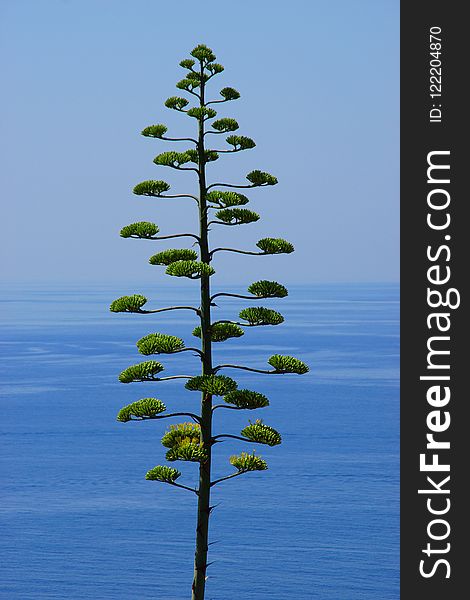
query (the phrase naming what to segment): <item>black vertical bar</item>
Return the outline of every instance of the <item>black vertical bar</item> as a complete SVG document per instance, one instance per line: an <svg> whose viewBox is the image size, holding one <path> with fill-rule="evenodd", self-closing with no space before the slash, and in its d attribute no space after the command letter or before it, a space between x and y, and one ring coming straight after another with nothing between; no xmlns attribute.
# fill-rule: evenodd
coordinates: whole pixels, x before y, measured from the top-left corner
<svg viewBox="0 0 470 600"><path fill-rule="evenodd" d="M401 4L401 364L401 600L452 600L467 597L470 572L464 547L468 523L463 513L468 501L464 490L470 439L469 420L465 421L466 407L470 402L469 392L464 387L464 372L470 368L466 337L468 318L466 314L468 278L470 270L469 227L465 218L470 199L463 183L469 169L466 164L469 153L465 147L469 129L463 104L470 106L467 58L469 41L468 26L464 14L465 3L428 0Z"/></svg>

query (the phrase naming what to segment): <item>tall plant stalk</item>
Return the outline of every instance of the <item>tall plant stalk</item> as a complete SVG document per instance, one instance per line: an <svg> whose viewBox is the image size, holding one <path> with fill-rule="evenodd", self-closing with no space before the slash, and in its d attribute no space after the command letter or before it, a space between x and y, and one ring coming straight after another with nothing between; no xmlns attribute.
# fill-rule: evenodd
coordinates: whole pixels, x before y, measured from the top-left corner
<svg viewBox="0 0 470 600"><path fill-rule="evenodd" d="M209 106L237 99L240 95L235 89L226 87L220 91L221 99L206 101L206 88L208 81L224 70L211 50L200 44L191 53L192 58L181 61L180 65L188 71L185 78L176 85L197 99L196 106L188 108L187 98L171 97L164 104L197 120L197 138L166 138L167 127L161 124L149 126L141 132L145 136L170 141L190 141L195 147L183 152L164 152L153 159L156 164L179 170L191 170L197 174L199 191L197 196L190 194L167 194L170 186L162 180L145 181L134 187L134 194L162 198L190 198L197 202L199 214L199 233L182 233L159 236L159 229L153 222L132 223L121 230L121 237L154 240L190 238L198 245L199 253L192 249L168 249L153 255L149 260L150 264L166 266L166 274L200 280L200 303L198 307L184 305L152 309L144 308L148 299L139 294L119 298L111 304L110 311L140 314L149 314L177 310L192 310L200 320L192 335L200 339L200 348L186 346L181 338L163 333L150 333L137 342L138 351L144 355L169 354L190 351L201 359L201 375L173 375L162 378L163 365L152 359L132 366L121 372L119 379L123 383L186 379L185 389L201 392L200 413L182 412L168 412L164 403L158 398L143 398L122 408L117 417L122 422L187 416L191 421L170 426L162 439L168 461L186 461L199 463L199 477L197 486L193 487L176 482L182 474L175 468L159 465L147 472L146 479L158 481L192 492L197 496L197 520L192 600L204 600L208 564L210 496L212 486L249 472L268 469L266 462L254 452L231 456L230 461L237 471L212 479L211 459L214 445L226 438L273 446L281 444L281 436L275 429L258 420L246 426L239 435L221 433L213 435L212 420L215 409L252 410L267 407L270 401L263 394L249 390L239 390L236 381L218 373L226 368L266 374L307 373L308 366L296 358L277 354L269 358L270 370L230 364L212 365L212 343L241 337L247 327L281 324L284 319L280 313L264 307L245 308L238 314L241 321L223 320L212 322L211 311L215 298L232 297L244 299L281 298L287 296L287 289L277 282L262 280L249 285L247 295L221 292L211 296L210 279L215 272L211 263L216 252L233 252L250 255L270 255L293 252L293 246L281 238L264 238L257 243L258 252L221 247L210 250L209 231L211 225L231 226L251 223L260 219L256 213L240 207L248 202L246 196L232 189L262 187L277 184L276 177L261 171L253 171L247 175L248 184L206 183L206 167L223 153L232 153L253 148L256 144L246 136L230 135L226 138L229 148L215 150L206 148L206 136L229 133L239 129L235 119L223 118L212 122L210 131L205 124L216 116L216 111ZM223 396L224 404L213 404L213 396ZM212 221L209 210L217 210ZM233 191L220 191L225 187Z"/></svg>

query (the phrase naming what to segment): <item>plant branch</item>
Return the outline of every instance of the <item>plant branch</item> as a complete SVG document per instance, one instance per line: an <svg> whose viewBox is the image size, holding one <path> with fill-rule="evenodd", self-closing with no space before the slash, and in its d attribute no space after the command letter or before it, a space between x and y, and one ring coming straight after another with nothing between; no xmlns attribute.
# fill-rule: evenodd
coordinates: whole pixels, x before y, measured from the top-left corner
<svg viewBox="0 0 470 600"><path fill-rule="evenodd" d="M162 236L151 237L145 238L134 235L128 236L134 239L160 240L176 238L185 237L191 237L196 239L199 244L200 240L200 237L195 234L183 233L181 234L174 234Z"/></svg>
<svg viewBox="0 0 470 600"><path fill-rule="evenodd" d="M198 490L186 486L175 482L165 482L172 486L187 490L192 492L196 494L196 495L200 495L199 494Z"/></svg>
<svg viewBox="0 0 470 600"><path fill-rule="evenodd" d="M212 439L215 443L218 439L223 438L228 438L240 440L245 442L249 442L262 444L263 442L252 440L249 439L244 437L228 434L220 434L212 438Z"/></svg>
<svg viewBox="0 0 470 600"><path fill-rule="evenodd" d="M238 472L232 474L225 477L223 477L212 482L210 484L211 487L221 482L226 480L231 479L247 472L248 471L236 471Z"/></svg>
<svg viewBox="0 0 470 600"><path fill-rule="evenodd" d="M129 421L138 421L155 420L173 417L180 416L188 416L195 420L195 421L200 422L200 417L192 413L186 412L177 412L175 413L171 413L163 415L147 416L142 417L138 418L130 418Z"/></svg>
<svg viewBox="0 0 470 600"><path fill-rule="evenodd" d="M212 257L214 253L221 251L225 251L238 253L248 255L267 255L267 253L263 252L259 252L247 251L236 249L231 248L219 247L211 251L211 257Z"/></svg>
<svg viewBox="0 0 470 600"><path fill-rule="evenodd" d="M218 408L224 408L232 410L243 410L244 408L236 406L230 406L226 404L217 404L212 407L212 410L214 410Z"/></svg>
<svg viewBox="0 0 470 600"><path fill-rule="evenodd" d="M232 368L239 369L251 372L259 373L264 374L281 374L281 372L280 371L272 370L262 370L238 365L226 364L221 364L223 365L219 365L213 369L215 373L224 368Z"/></svg>
<svg viewBox="0 0 470 600"><path fill-rule="evenodd" d="M160 195L156 195L153 197L164 198L182 198L186 197L194 199L197 202L199 202L199 200L196 196L189 194L184 194L168 195L164 195L158 194Z"/></svg>
<svg viewBox="0 0 470 600"><path fill-rule="evenodd" d="M259 185L254 184L248 185L241 185L229 184L221 183L217 182L219 183L215 183L208 186L207 189L208 190L213 187L220 187L241 188L246 188L261 187L267 184L263 184Z"/></svg>
<svg viewBox="0 0 470 600"><path fill-rule="evenodd" d="M230 293L225 293L221 292L211 296L211 303L215 298L223 296L228 297L234 297L238 298L251 300L264 299L271 298L271 296L253 296L245 295Z"/></svg>
<svg viewBox="0 0 470 600"><path fill-rule="evenodd" d="M173 307L168 307L152 310L148 310L140 309L137 311L135 311L135 313L139 314L152 314L169 311L174 310L192 310L196 312L196 314L200 315L200 309L190 306L171 306Z"/></svg>
<svg viewBox="0 0 470 600"><path fill-rule="evenodd" d="M162 137L158 139L161 139L167 141L189 141L194 143L197 144L197 140L196 140L192 138L176 138Z"/></svg>

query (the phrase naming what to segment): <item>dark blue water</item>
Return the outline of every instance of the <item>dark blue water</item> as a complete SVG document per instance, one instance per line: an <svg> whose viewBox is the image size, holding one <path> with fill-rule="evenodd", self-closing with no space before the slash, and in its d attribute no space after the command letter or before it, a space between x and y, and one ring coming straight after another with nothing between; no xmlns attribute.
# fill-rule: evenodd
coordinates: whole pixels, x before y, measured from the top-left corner
<svg viewBox="0 0 470 600"><path fill-rule="evenodd" d="M194 543L195 495L144 479L145 471L165 460L159 440L167 422L119 423L114 418L120 407L141 397L158 396L173 410L197 410L198 394L183 390L184 381L123 385L115 378L123 368L140 360L134 341L153 330L182 336L190 344L194 317L189 311L156 315L112 315L106 308L115 297L138 290L148 294L154 307L190 301L196 292L181 286L169 291L114 286L110 289L83 286L69 289L9 288L2 293L2 414L1 587L0 597L10 600L94 599L189 600ZM312 366L309 375L264 376L232 371L240 386L267 393L272 405L255 413L283 433L283 445L273 448L257 447L269 464L269 471L244 475L214 487L215 510L211 519L211 549L207 599L217 600L398 600L398 460L399 442L398 357L398 287L389 285L292 287L288 299L261 302L284 313L287 322L279 327L250 328L244 337L216 345L216 362L234 362L265 368L265 359L276 352L298 356ZM237 434L255 412L217 410L215 431ZM215 477L233 471L226 458L235 452L253 447L237 441L216 445ZM169 374L198 372L197 360L188 353L161 358ZM234 318L240 301L220 299L217 318ZM196 465L181 463L181 483L194 484Z"/></svg>

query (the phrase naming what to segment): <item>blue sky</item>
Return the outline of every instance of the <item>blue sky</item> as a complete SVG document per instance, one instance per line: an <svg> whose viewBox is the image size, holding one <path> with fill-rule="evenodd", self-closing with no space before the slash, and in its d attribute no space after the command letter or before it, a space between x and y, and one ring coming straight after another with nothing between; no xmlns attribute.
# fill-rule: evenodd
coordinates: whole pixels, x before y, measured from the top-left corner
<svg viewBox="0 0 470 600"><path fill-rule="evenodd" d="M131 188L144 179L166 179L175 190L189 192L196 189L190 173L180 174L152 163L153 156L171 148L168 143L141 137L138 132L148 124L165 122L173 134L190 134L196 121L162 106L166 98L177 93L175 85L185 72L177 65L197 43L207 43L225 67L225 73L212 80L214 97L224 85L238 88L242 99L221 106L219 116L233 116L240 124L239 133L256 139L257 148L221 159L209 169L209 179L240 183L251 169L268 170L280 179L277 187L248 191L252 208L263 216L259 223L236 227L221 227L211 235L214 243L249 249L263 236L284 237L294 243L297 254L281 257L246 257L219 253L215 266L220 281L247 282L264 278L294 283L398 281L399 255L399 0L317 0L213 2L202 5L184 0L174 2L103 0L0 0L0 36L3 91L1 100L2 222L1 248L4 277L12 281L84 282L149 281L162 276L146 259L170 244L120 239L118 233L123 225L143 219L158 223L163 234L195 230L195 207L187 200L159 200L133 196Z"/></svg>

